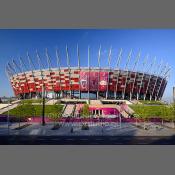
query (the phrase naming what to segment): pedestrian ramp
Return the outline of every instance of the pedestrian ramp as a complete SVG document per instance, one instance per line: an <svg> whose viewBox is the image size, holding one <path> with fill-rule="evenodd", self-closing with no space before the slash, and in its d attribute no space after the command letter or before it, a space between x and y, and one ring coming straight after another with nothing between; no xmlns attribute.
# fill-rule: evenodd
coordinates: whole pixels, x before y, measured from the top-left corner
<svg viewBox="0 0 175 175"><path fill-rule="evenodd" d="M90 104L93 105L101 105L102 104L101 100L90 100Z"/></svg>

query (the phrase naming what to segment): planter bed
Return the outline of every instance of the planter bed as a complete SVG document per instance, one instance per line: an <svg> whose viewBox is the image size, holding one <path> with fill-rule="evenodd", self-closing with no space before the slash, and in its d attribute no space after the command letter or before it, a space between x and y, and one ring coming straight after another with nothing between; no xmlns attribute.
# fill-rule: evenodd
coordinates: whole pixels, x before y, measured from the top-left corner
<svg viewBox="0 0 175 175"><path fill-rule="evenodd" d="M54 125L51 129L52 130L56 130L60 128L62 126L59 124Z"/></svg>
<svg viewBox="0 0 175 175"><path fill-rule="evenodd" d="M31 125L32 124L25 124L19 127L14 128L14 130L20 130L25 128Z"/></svg>

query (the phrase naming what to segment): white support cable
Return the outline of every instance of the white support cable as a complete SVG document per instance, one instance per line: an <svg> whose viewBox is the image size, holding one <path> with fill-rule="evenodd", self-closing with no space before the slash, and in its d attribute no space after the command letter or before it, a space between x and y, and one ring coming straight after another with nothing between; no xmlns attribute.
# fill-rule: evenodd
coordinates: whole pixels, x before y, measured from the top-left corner
<svg viewBox="0 0 175 175"><path fill-rule="evenodd" d="M60 90L59 95L61 93L61 89L62 85L61 80L61 74L60 76L61 68L60 57L59 56L58 49L56 49L56 54L57 62L57 66L59 73L59 84L60 82L59 87L60 87L59 90ZM58 82L57 81L57 83L58 83Z"/></svg>
<svg viewBox="0 0 175 175"><path fill-rule="evenodd" d="M163 63L162 59L158 68L156 79L156 80L153 87L152 92L150 96L151 101L152 99L152 98L154 94L154 93L157 83L159 77L162 72L161 68Z"/></svg>
<svg viewBox="0 0 175 175"><path fill-rule="evenodd" d="M118 69L118 76L116 81L116 85L115 96L115 100L117 97L118 84L120 73L120 69L119 68L120 64L123 51L122 48L121 48L119 52L116 65L116 69Z"/></svg>
<svg viewBox="0 0 175 175"><path fill-rule="evenodd" d="M171 69L171 68L170 66L167 70L168 64L166 64L165 68L165 72L163 74L160 84L155 97L157 99L159 95L162 84L164 79L166 79L167 74Z"/></svg>
<svg viewBox="0 0 175 175"><path fill-rule="evenodd" d="M46 47L45 52L46 58L49 70L51 69L51 63L50 58L48 54L48 49Z"/></svg>
<svg viewBox="0 0 175 175"><path fill-rule="evenodd" d="M90 47L88 45L88 98L90 101Z"/></svg>
<svg viewBox="0 0 175 175"><path fill-rule="evenodd" d="M144 60L142 70L143 70L142 75L141 82L138 93L137 98L138 101L140 94L143 83L143 81L145 74L145 66L147 62L149 56L148 53Z"/></svg>
<svg viewBox="0 0 175 175"><path fill-rule="evenodd" d="M50 57L48 53L48 49L46 47L45 52L45 53L48 65L48 68L50 76L49 76L52 86L51 84L52 88L52 91L54 91L54 87L51 75L52 69L51 68L51 64Z"/></svg>
<svg viewBox="0 0 175 175"><path fill-rule="evenodd" d="M32 75L35 86L35 93L37 91L36 86L35 77L33 69L34 67L35 70L35 68L30 58L29 53L27 51L27 56L30 68L32 72ZM33 67L32 69L32 64L33 66Z"/></svg>
<svg viewBox="0 0 175 175"><path fill-rule="evenodd" d="M20 85L20 89L21 87L21 80L19 78L19 74L16 69L17 67L17 66L13 58L12 61L13 67L15 71L18 78ZM24 97L24 88L22 91ZM18 69L19 69L19 68L18 67Z"/></svg>
<svg viewBox="0 0 175 175"><path fill-rule="evenodd" d="M132 87L132 89L130 95L130 101L132 99L134 88L135 83L137 75L137 72L134 70L137 69L138 62L140 58L141 53L139 50L138 57L137 55L136 59L133 69L133 73L135 71L134 77L134 81Z"/></svg>
<svg viewBox="0 0 175 175"><path fill-rule="evenodd" d="M109 68L108 73L108 77L107 88L106 95L106 99L108 99L109 88L110 84L109 79L110 81L110 77L109 73L110 75L111 65L111 56L112 50L112 46L111 46L109 51L108 58L108 70Z"/></svg>
<svg viewBox="0 0 175 175"><path fill-rule="evenodd" d="M24 71L27 71L27 68L21 57L19 57L20 64L23 70L23 73ZM24 70L24 67L26 70ZM22 66L22 65L24 65ZM25 66L23 67L23 66Z"/></svg>
<svg viewBox="0 0 175 175"><path fill-rule="evenodd" d="M44 68L44 67L41 61L40 55L39 54L37 50L36 51L36 55L39 67L41 77L42 81L42 86L43 88L45 84L44 79L43 71L42 68L45 69ZM44 95L42 90L41 94L42 92L42 97ZM41 64L42 66L42 67L41 69Z"/></svg>
<svg viewBox="0 0 175 175"><path fill-rule="evenodd" d="M81 89L80 76L80 60L79 47L77 43L77 54L78 62L79 76L79 99L81 99Z"/></svg>
<svg viewBox="0 0 175 175"><path fill-rule="evenodd" d="M71 82L70 69L70 62L68 48L66 44L66 52L67 64L69 72L69 86L70 96L72 96L71 89Z"/></svg>
<svg viewBox="0 0 175 175"><path fill-rule="evenodd" d="M129 65L132 53L132 48L128 55L127 61L125 67L124 71L125 69L127 72L126 78L125 81L123 94L123 98L124 100L126 89L128 76L129 74L128 65Z"/></svg>
<svg viewBox="0 0 175 175"><path fill-rule="evenodd" d="M7 72L9 77L13 76L13 75L9 68L8 64L6 64L5 68L6 74Z"/></svg>
<svg viewBox="0 0 175 175"><path fill-rule="evenodd" d="M11 78L12 76L12 82L14 82L14 75L18 74L17 73L14 67L13 68L9 62L7 64L7 68L11 71L13 72ZM15 87L16 90L16 86L13 87L14 88ZM13 73L14 73L14 74L13 75ZM20 80L19 81L20 83Z"/></svg>
<svg viewBox="0 0 175 175"><path fill-rule="evenodd" d="M10 79L10 74L6 65L5 69L5 73L9 81L11 82Z"/></svg>
<svg viewBox="0 0 175 175"><path fill-rule="evenodd" d="M23 62L21 57L19 57L19 62L21 63L19 65L22 71L24 73L24 76L25 76L25 82L26 82L28 89L28 90L31 96L31 91L29 87L29 84L27 80L26 72L24 71L24 67L25 67L26 70L26 67L25 64ZM23 66L24 66L24 67Z"/></svg>
<svg viewBox="0 0 175 175"><path fill-rule="evenodd" d="M152 63L150 68L150 72L148 81L146 89L144 96L144 101L147 95L147 92L149 87L150 81L152 77L152 74L155 74L153 73L152 72L152 68L154 65L156 61L156 57L154 57L154 59Z"/></svg>
<svg viewBox="0 0 175 175"><path fill-rule="evenodd" d="M14 59L12 60L14 67L16 67L19 71L21 74L23 72L20 66L16 63Z"/></svg>
<svg viewBox="0 0 175 175"><path fill-rule="evenodd" d="M100 78L100 73L101 67L100 66L102 65L100 65L101 51L101 46L100 44L98 55L98 70L99 68L98 75L98 88L97 95L97 99L99 99L99 86L100 88L99 84Z"/></svg>
<svg viewBox="0 0 175 175"><path fill-rule="evenodd" d="M12 73L9 68L8 63L7 63L5 67L5 71L7 78L8 76L9 81L12 76L12 80L14 78ZM10 81L10 82L11 82L12 81Z"/></svg>
<svg viewBox="0 0 175 175"><path fill-rule="evenodd" d="M39 67L40 70L44 69L44 65L42 64L40 56L37 50L36 51L36 55ZM41 66L42 66L42 67L41 68Z"/></svg>
<svg viewBox="0 0 175 175"><path fill-rule="evenodd" d="M80 61L79 48L78 44L77 43L77 53L78 63L78 67L80 70Z"/></svg>
<svg viewBox="0 0 175 175"><path fill-rule="evenodd" d="M12 74L12 78L14 82L14 75L17 75L17 73L14 67L13 68L9 62L7 63L8 69L9 69L15 74ZM20 80L19 81L20 83ZM15 87L15 89L16 89L16 88Z"/></svg>
<svg viewBox="0 0 175 175"><path fill-rule="evenodd" d="M13 66L11 66L11 64L8 62L7 64L10 71L11 69L11 71L13 75L17 73Z"/></svg>
<svg viewBox="0 0 175 175"><path fill-rule="evenodd" d="M29 53L27 51L27 55L26 53L29 64L30 69L33 71L33 69L36 70L35 66L33 62L30 57ZM33 67L33 68L32 69L32 67Z"/></svg>
<svg viewBox="0 0 175 175"><path fill-rule="evenodd" d="M160 99L160 101L162 97L164 92L167 85L167 84L170 74L169 74L167 78L166 80L165 78L165 82L163 87L162 88L162 89L160 93L160 98L159 96Z"/></svg>

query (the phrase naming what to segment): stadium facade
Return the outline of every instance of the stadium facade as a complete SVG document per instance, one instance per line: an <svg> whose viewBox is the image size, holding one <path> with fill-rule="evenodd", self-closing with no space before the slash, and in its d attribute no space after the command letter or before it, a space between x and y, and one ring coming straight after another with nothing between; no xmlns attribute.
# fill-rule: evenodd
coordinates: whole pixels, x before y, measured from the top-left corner
<svg viewBox="0 0 175 175"><path fill-rule="evenodd" d="M127 57L125 65L123 69L120 66L123 52L121 48L118 55L117 55L115 68L111 68L111 49L109 50L108 59L108 67L101 67L100 63L101 51L101 46L98 52L98 63L97 67L90 67L90 50L88 46L88 67L80 67L80 56L78 46L77 47L77 67L71 67L70 62L68 49L66 46L66 53L67 67L61 67L60 62L60 58L57 49L56 52L56 61L57 65L55 69L51 65L51 59L46 49L46 59L48 68L43 68L41 58L36 51L36 61L38 65L36 69L36 65L27 53L27 58L25 61L19 57L19 61L13 60L7 64L6 71L12 86L15 96L22 98L26 98L41 97L44 91L48 97L55 98L74 98L81 99L85 98L90 99L125 99L130 100L134 99L141 100L160 100L162 97L167 84L170 70L168 64L164 65L162 62L156 67L154 58L148 65L147 57L142 61L140 58L140 52L133 61L133 68L129 70L129 64L131 61L132 50ZM137 70L138 67L142 67L143 72ZM139 66L139 59L143 62Z"/></svg>

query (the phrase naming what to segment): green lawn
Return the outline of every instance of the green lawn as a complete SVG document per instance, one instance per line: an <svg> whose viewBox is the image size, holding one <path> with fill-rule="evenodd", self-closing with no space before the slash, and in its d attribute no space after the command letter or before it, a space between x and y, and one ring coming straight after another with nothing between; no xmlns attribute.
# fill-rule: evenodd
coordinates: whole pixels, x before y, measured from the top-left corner
<svg viewBox="0 0 175 175"><path fill-rule="evenodd" d="M146 101L142 100L139 100L139 102L141 102L143 104L158 105L164 105L164 103L160 101L154 101L144 100Z"/></svg>
<svg viewBox="0 0 175 175"><path fill-rule="evenodd" d="M42 103L42 99L23 99L25 100L21 100L25 103L25 102L30 103Z"/></svg>
<svg viewBox="0 0 175 175"><path fill-rule="evenodd" d="M18 106L18 107L13 109L9 111L9 115L24 117L31 116L41 116L42 114L42 105L20 105L22 106ZM54 114L58 113L63 110L63 105L46 105L45 108L45 116L49 116L50 113L54 113ZM4 113L4 114L8 114L6 113L8 112Z"/></svg>
<svg viewBox="0 0 175 175"><path fill-rule="evenodd" d="M171 107L167 105L150 106L144 105L130 105L131 108L135 111L135 115L142 118L151 118L155 117L167 119L170 119L174 118L175 114L174 115L175 109L174 107Z"/></svg>
<svg viewBox="0 0 175 175"><path fill-rule="evenodd" d="M149 116L160 116L160 114L162 110L162 106L153 106L139 105L130 105L130 106L135 112L137 114L142 116L143 114L147 114Z"/></svg>

